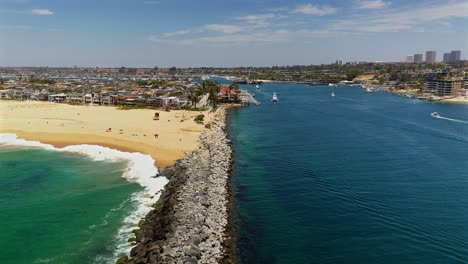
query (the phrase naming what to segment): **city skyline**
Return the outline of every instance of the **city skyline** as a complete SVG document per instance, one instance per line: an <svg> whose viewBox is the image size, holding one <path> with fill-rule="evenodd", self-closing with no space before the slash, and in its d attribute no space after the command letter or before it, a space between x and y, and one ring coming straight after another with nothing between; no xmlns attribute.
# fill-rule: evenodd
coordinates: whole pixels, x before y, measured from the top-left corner
<svg viewBox="0 0 468 264"><path fill-rule="evenodd" d="M381 61L396 62L401 61L402 54L420 54L432 49L438 54L436 61L442 61L442 56L446 51L461 50L462 61L467 47L468 1L450 1L441 6L438 2L414 1L409 4L403 1L364 0L342 1L320 1L248 0L197 3L182 1L98 1L69 1L65 4L60 1L0 0L0 33L5 37L0 42L0 66L101 67L171 67L186 67L209 66L215 67L329 64L339 58L345 61Z"/></svg>

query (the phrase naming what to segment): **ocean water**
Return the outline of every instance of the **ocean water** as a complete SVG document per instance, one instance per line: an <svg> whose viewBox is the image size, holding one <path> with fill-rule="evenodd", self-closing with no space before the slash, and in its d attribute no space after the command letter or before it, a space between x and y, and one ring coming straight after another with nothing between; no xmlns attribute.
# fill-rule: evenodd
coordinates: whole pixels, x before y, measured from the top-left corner
<svg viewBox="0 0 468 264"><path fill-rule="evenodd" d="M232 178L236 191L235 197L238 231L238 250L241 263L468 263L468 105L433 103L398 97L383 93L364 93L358 88L336 87L336 97L330 97L332 89L324 86L313 87L299 84L273 84L263 84L258 91L253 86L243 85L255 93L257 98L262 104L232 111L229 120L231 136L235 153L235 164ZM275 105L271 101L272 92L277 92L279 100ZM441 119L430 118L430 112L440 112Z"/></svg>
<svg viewBox="0 0 468 264"><path fill-rule="evenodd" d="M14 134L0 134L0 232L1 236L0 243L1 263L115 263L117 258L128 253L131 247L127 240L134 235L130 232L137 227L138 221L151 209L150 205L156 201L159 195L152 196L168 182L163 178L152 178L157 171L153 164L154 160L150 157L139 153L126 153L98 146L81 145L57 149L49 145L17 139Z"/></svg>

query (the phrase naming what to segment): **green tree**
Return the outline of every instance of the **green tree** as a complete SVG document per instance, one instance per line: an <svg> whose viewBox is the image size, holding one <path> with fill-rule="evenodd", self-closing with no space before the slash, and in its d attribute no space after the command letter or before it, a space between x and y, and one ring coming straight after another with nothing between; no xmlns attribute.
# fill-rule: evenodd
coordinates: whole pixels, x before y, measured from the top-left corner
<svg viewBox="0 0 468 264"><path fill-rule="evenodd" d="M352 81L353 79L357 77L358 73L356 70L349 70L351 71L347 71L346 74L346 78L348 81Z"/></svg>

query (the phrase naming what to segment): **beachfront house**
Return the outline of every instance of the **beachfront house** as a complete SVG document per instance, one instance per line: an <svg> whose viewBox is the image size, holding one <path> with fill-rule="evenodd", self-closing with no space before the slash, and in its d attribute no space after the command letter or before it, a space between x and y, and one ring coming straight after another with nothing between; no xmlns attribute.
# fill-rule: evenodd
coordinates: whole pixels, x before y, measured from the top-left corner
<svg viewBox="0 0 468 264"><path fill-rule="evenodd" d="M223 102L234 102L238 100L239 99L238 88L237 86L230 85L226 84L222 84L221 87L220 91L218 94L218 101Z"/></svg>
<svg viewBox="0 0 468 264"><path fill-rule="evenodd" d="M48 101L53 102L65 102L67 98L67 94L63 93L58 93L60 94L53 94L48 96Z"/></svg>
<svg viewBox="0 0 468 264"><path fill-rule="evenodd" d="M178 98L174 96L169 96L171 97L160 97L163 103L163 107L169 107L180 106L179 100Z"/></svg>
<svg viewBox="0 0 468 264"><path fill-rule="evenodd" d="M136 105L136 99L134 98L126 98L124 102L125 105Z"/></svg>
<svg viewBox="0 0 468 264"><path fill-rule="evenodd" d="M177 97L178 99L178 105L181 106L185 106L189 105L190 101L188 97L186 96L179 96Z"/></svg>
<svg viewBox="0 0 468 264"><path fill-rule="evenodd" d="M161 98L157 97L158 98L151 98L147 99L146 104L147 106L154 107L163 107L163 100Z"/></svg>
<svg viewBox="0 0 468 264"><path fill-rule="evenodd" d="M78 93L70 93L72 94L68 94L66 101L67 102L71 104L82 104L84 101L84 96L82 94Z"/></svg>
<svg viewBox="0 0 468 264"><path fill-rule="evenodd" d="M453 97L457 95L459 90L461 89L461 81L459 80L442 80L436 79L434 80L426 80L424 89L424 93L425 93L442 97Z"/></svg>
<svg viewBox="0 0 468 264"><path fill-rule="evenodd" d="M110 95L111 96L101 96L100 99L100 104L103 105L113 105L114 103L114 96Z"/></svg>
<svg viewBox="0 0 468 264"><path fill-rule="evenodd" d="M14 97L14 90L12 89L7 89L5 90L0 90L0 99L13 99Z"/></svg>
<svg viewBox="0 0 468 264"><path fill-rule="evenodd" d="M97 94L91 93L93 94L85 94L84 99L84 103L87 104L95 104L95 103L99 104L100 100L100 98L98 94Z"/></svg>
<svg viewBox="0 0 468 264"><path fill-rule="evenodd" d="M458 96L461 97L468 98L468 89L464 88L460 89L458 91Z"/></svg>
<svg viewBox="0 0 468 264"><path fill-rule="evenodd" d="M20 88L22 89L15 89L14 92L14 96L13 98L17 100L23 100L27 99L28 96L27 95L24 90L24 87Z"/></svg>

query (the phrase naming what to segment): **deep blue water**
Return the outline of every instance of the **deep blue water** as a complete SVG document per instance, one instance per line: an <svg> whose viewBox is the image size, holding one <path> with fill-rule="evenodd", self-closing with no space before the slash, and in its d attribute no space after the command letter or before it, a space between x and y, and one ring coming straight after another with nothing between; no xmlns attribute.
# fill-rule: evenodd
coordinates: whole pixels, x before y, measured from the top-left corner
<svg viewBox="0 0 468 264"><path fill-rule="evenodd" d="M241 263L457 263L468 262L468 123L431 118L430 113L436 111L445 117L468 121L468 105L433 103L398 97L383 93L368 94L351 87L338 87L334 98L330 96L331 88L291 84L262 84L260 91L245 84L262 104L232 111L230 117L230 133L235 153L235 165L232 179L236 188L236 206L238 222L238 250ZM270 102L273 91L277 92L280 101L276 105Z"/></svg>

